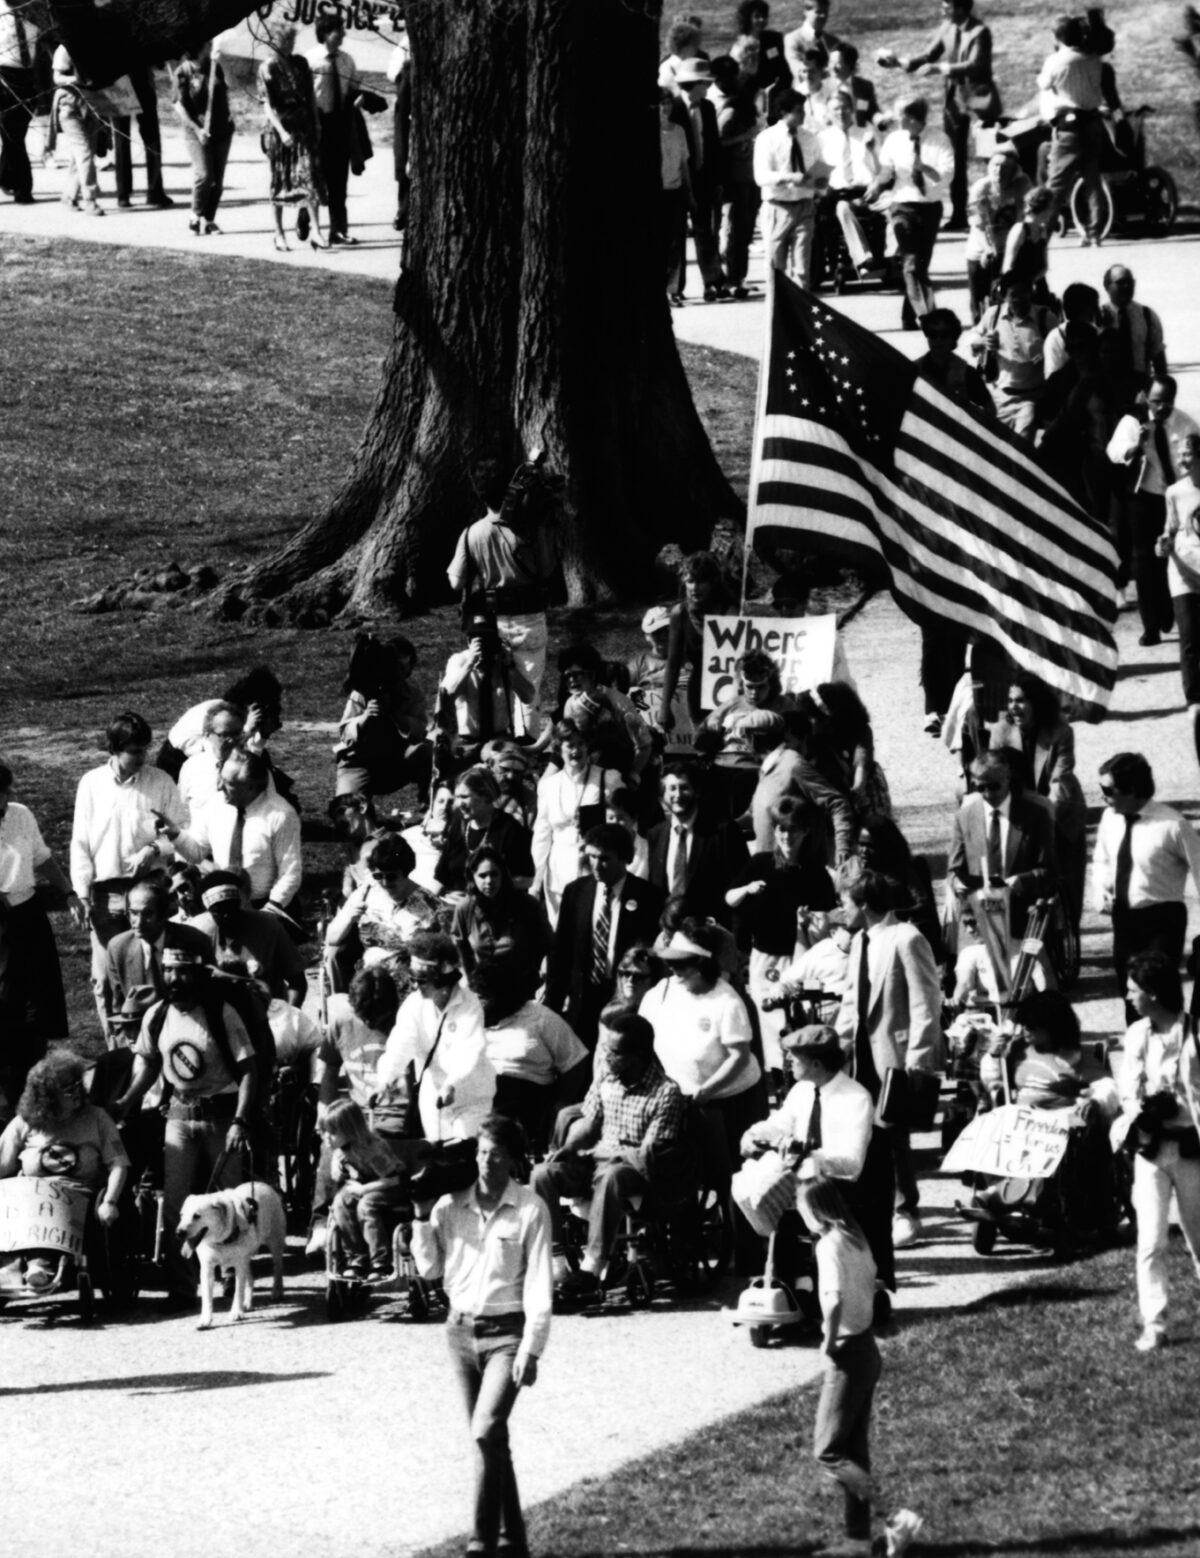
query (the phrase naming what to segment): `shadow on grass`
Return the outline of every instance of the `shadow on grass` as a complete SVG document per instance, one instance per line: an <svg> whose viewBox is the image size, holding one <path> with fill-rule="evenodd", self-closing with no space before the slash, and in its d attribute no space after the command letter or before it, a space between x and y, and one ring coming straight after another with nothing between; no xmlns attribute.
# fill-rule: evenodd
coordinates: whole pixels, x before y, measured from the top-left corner
<svg viewBox="0 0 1200 1558"><path fill-rule="evenodd" d="M127 1376L14 1387L0 1387L0 1397L60 1394L91 1391L117 1391L134 1395L177 1394L271 1384L297 1382L329 1377L329 1371L300 1371L288 1374L253 1371L228 1370L184 1372Z"/></svg>
<svg viewBox="0 0 1200 1558"><path fill-rule="evenodd" d="M1175 1528L1157 1527L1131 1532L1106 1528L1096 1531L1077 1531L1033 1540L1017 1538L995 1541L969 1539L939 1543L919 1540L911 1551L932 1558L979 1558L992 1554L1029 1555L1112 1553L1148 1553L1195 1539L1200 1533L1200 1525ZM804 1558L816 1552L823 1542L782 1544L712 1545L705 1544L639 1547L621 1542L619 1548L602 1547L572 1554L572 1558L612 1558L618 1550L622 1558L729 1558Z"/></svg>

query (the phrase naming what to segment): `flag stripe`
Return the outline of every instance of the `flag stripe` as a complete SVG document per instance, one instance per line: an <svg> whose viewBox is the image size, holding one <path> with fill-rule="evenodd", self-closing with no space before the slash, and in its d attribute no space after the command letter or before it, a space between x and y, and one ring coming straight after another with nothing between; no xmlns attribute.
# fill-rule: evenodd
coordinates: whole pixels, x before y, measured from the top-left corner
<svg viewBox="0 0 1200 1558"><path fill-rule="evenodd" d="M840 434L818 422L777 417L769 419L774 433L763 438L764 466L771 466L774 481L795 479L784 470L792 464L805 473L810 461L831 472L839 472L852 479L862 476L868 483L877 507L881 507L891 517L917 526L913 537L937 552L942 563L983 575L996 591L998 600L1024 601L1037 611L1069 621L1074 631L1094 635L1096 618L1108 607L1104 594L1081 590L1079 577L1042 561L1046 545L1024 547L1008 544L1008 533L1000 525L963 527L956 511L946 512L943 503L926 504L912 482L899 486L867 462L856 457ZM1046 588L1039 568L1057 584L1057 589Z"/></svg>
<svg viewBox="0 0 1200 1558"><path fill-rule="evenodd" d="M1001 570L977 567L971 556L952 546L941 549L935 534L915 535L887 491L856 477L852 455L838 465L816 460L809 464L764 459L761 472L759 526L775 524L791 527L796 509L820 512L822 536L834 536L883 558L893 571L895 590L934 615L951 603L956 622L1001 638L1007 648L1057 662L1072 673L1072 693L1090 697L1090 685L1114 675L1116 658L1109 641L1085 613L1071 613L1067 626L1037 605L1005 592L1006 577Z"/></svg>

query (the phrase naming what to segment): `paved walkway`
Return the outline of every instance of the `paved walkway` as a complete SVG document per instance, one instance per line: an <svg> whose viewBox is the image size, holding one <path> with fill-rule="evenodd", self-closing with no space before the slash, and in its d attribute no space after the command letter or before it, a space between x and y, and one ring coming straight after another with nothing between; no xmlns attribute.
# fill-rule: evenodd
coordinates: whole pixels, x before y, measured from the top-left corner
<svg viewBox="0 0 1200 1558"><path fill-rule="evenodd" d="M84 1334L67 1318L22 1324L13 1311L2 1315L7 1460L6 1538L16 1551L126 1558L235 1558L260 1550L284 1558L397 1558L462 1530L469 1459L439 1334L376 1317L334 1328L323 1323L318 1280L295 1265L284 1306L261 1308L245 1326L198 1334L190 1321L137 1319ZM515 1416L515 1449L525 1500L536 1503L817 1374L815 1353L798 1345L758 1352L714 1311L731 1291L696 1309L569 1318L556 1322L544 1374ZM273 254L264 165L249 136L236 146L221 236L197 241L186 230L187 209L80 217L48 197L27 208L0 205L3 232L177 248L390 278L397 266L387 161L378 156L351 201L352 228L366 240L356 249ZM889 601L879 599L852 625L846 637L851 664L874 712L879 748L905 828L924 849L944 846L953 802L954 768L943 748L921 735L916 633ZM1122 746L1150 753L1164 798L1199 808L1196 768L1180 707L1174 645L1138 651L1133 615L1121 619L1122 676L1108 723L1079 730L1080 771L1093 804L1097 761ZM925 1314L968 1303L1038 1265L1026 1251L977 1260L950 1211L955 1185L928 1181L932 1242L901 1256L899 1310L909 1325ZM1052 284L1095 278L1116 258L1133 264L1143 295L1165 314L1170 357L1185 373L1184 405L1200 360L1200 319L1189 312L1193 240L1079 252L1066 244L1054 250ZM674 316L680 338L757 356L763 306L753 303L688 306ZM1106 930L1089 924L1084 1014L1089 1030L1114 1031L1118 1005L1094 994L1105 967ZM899 313L895 296L845 299L846 311L875 328L890 329ZM188 187L181 150L167 134L168 188L180 200ZM959 263L958 242L939 245L938 270L946 278ZM58 189L54 175L38 173L38 195ZM917 338L895 334L898 345L912 351Z"/></svg>

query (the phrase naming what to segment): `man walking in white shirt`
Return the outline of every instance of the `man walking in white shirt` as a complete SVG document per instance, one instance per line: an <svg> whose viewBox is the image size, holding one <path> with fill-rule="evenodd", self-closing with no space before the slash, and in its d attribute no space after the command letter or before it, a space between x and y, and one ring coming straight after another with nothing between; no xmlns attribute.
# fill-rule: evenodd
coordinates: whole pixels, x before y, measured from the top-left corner
<svg viewBox="0 0 1200 1558"><path fill-rule="evenodd" d="M905 290L902 322L904 329L919 329L919 320L936 305L929 271L942 213L942 200L953 171L953 147L943 131L928 128L928 101L921 96L898 101L899 128L887 136L880 151L881 172L863 198L869 203L887 188L892 191L891 222L897 248L901 256Z"/></svg>
<svg viewBox="0 0 1200 1558"><path fill-rule="evenodd" d="M792 88L779 96L780 120L757 136L754 149L754 173L763 195L763 209L766 214L766 246L770 266L790 274L803 287L809 286L815 216L814 197L827 187L827 168L821 158L818 138L802 127L807 99Z"/></svg>

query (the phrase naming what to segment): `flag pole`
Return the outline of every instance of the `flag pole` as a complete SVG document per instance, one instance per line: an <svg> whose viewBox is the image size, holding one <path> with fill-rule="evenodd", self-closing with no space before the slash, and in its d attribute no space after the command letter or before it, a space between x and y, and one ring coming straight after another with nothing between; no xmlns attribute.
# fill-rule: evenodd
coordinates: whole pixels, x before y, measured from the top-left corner
<svg viewBox="0 0 1200 1558"><path fill-rule="evenodd" d="M758 489L762 447L760 429L765 416L769 374L775 298L776 268L770 261L768 253L767 275L766 312L760 360L755 420L752 445L752 457L747 510L747 524L743 545L743 563L741 587L740 614L746 615L749 565L752 545L751 518Z"/></svg>

